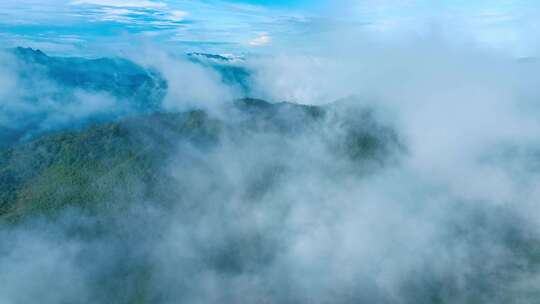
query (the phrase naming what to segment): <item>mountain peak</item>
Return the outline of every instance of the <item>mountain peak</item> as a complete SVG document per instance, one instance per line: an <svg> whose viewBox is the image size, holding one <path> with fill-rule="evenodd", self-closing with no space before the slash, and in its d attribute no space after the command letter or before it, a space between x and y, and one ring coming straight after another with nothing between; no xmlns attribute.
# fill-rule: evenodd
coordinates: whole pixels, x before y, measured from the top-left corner
<svg viewBox="0 0 540 304"><path fill-rule="evenodd" d="M240 56L232 54L215 54L196 52L190 52L192 53L187 53L186 55L191 58L201 60L210 60L215 62L224 63L229 63L241 61L245 61L244 60L243 56Z"/></svg>
<svg viewBox="0 0 540 304"><path fill-rule="evenodd" d="M43 62L43 61L48 59L49 58L45 53L38 49L29 48L23 47L15 47L17 48L10 49L11 53L20 58L22 58L28 61L32 61Z"/></svg>

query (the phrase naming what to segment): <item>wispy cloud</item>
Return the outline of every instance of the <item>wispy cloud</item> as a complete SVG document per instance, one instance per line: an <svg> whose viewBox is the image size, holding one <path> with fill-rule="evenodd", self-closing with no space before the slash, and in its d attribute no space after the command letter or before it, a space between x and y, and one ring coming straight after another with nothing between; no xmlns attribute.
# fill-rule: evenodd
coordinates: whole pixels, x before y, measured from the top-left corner
<svg viewBox="0 0 540 304"><path fill-rule="evenodd" d="M188 21L187 18L190 14L184 11L176 10L171 11L167 9L141 8L126 8L105 6L93 9L89 9L85 13L95 21L108 21L122 23L129 25L145 28L146 27L164 27L173 28L181 25Z"/></svg>
<svg viewBox="0 0 540 304"><path fill-rule="evenodd" d="M163 2L159 2L147 0L142 0L138 1L132 0L77 0L70 2L73 5L96 5L114 7L120 7L143 8L163 8L167 7L167 4Z"/></svg>
<svg viewBox="0 0 540 304"><path fill-rule="evenodd" d="M77 42L86 50L93 44L104 45L103 40L109 46L115 45L122 47L118 40L110 39L114 36L130 36L130 40L146 40L150 38L163 46L187 48L191 51L208 51L207 46L222 46L221 52L236 52L243 48L270 45L274 37L291 37L303 31L297 28L308 26L311 19L303 10L287 10L279 6L253 2L248 4L225 0L185 0L181 1L153 0L52 0L45 5L38 0L8 0L0 2L0 30L6 36L24 36L29 41L42 34L52 39L61 35L77 35L82 41ZM288 20L303 20L293 24Z"/></svg>
<svg viewBox="0 0 540 304"><path fill-rule="evenodd" d="M171 20L178 21L183 21L189 14L190 13L183 11L179 10L175 10L171 12L170 11L169 17Z"/></svg>
<svg viewBox="0 0 540 304"><path fill-rule="evenodd" d="M270 44L272 40L271 36L270 36L266 33L264 33L252 40L248 43L249 45L254 47L263 46Z"/></svg>
<svg viewBox="0 0 540 304"><path fill-rule="evenodd" d="M42 35L53 37L61 35L77 35L88 43L116 35L134 35L159 38L158 43L174 47L199 44L202 48L208 45L228 45L222 52L233 52L240 49L271 45L275 47L300 45L335 28L366 32L382 39L392 40L399 33L423 35L441 27L451 35L464 37L480 44L525 53L533 51L540 45L540 40L529 33L540 26L540 5L521 0L496 2L488 5L486 1L475 1L466 3L456 0L451 0L440 3L424 0L391 1L387 0L317 0L302 6L297 5L291 10L292 2L282 1L245 1L210 0L49 0L45 5L43 0L2 0L0 4L0 30L4 35L35 37ZM326 2L323 10L320 2Z"/></svg>

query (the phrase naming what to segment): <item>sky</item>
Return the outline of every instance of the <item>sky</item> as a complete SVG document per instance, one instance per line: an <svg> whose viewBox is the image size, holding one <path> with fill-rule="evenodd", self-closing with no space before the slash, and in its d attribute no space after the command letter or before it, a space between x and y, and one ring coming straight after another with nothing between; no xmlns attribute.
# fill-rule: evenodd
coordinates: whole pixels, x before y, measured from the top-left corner
<svg viewBox="0 0 540 304"><path fill-rule="evenodd" d="M436 1L430 0L310 0L112 0L2 0L0 4L0 43L8 47L23 46L38 48L53 53L88 53L100 51L104 48L121 49L127 45L153 43L170 48L179 48L192 51L226 52L269 52L299 45L309 47L308 41L314 42L314 37L332 30L359 30L373 34L382 39L394 39L400 34L428 35L434 31L441 31L445 35L465 38L486 46L497 48L519 56L531 56L537 49L538 39L530 34L539 28L540 3L536 1L518 0L469 1L459 0Z"/></svg>

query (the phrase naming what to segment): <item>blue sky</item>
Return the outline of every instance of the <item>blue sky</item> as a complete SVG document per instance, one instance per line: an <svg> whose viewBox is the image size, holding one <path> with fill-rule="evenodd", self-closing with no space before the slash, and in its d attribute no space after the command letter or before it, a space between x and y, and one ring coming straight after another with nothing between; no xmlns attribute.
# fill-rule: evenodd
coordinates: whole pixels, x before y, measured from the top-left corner
<svg viewBox="0 0 540 304"><path fill-rule="evenodd" d="M52 53L93 52L103 47L120 48L127 44L151 42L165 47L199 51L240 52L270 51L315 36L330 24L339 24L341 29L358 27L383 38L391 39L404 32L421 34L429 31L434 27L442 28L452 35L464 35L486 45L525 54L536 50L539 28L539 2L523 0L479 0L475 1L455 0L438 1L432 0L241 0L233 1L217 0L2 0L0 4L0 40L6 47L21 45L43 49Z"/></svg>

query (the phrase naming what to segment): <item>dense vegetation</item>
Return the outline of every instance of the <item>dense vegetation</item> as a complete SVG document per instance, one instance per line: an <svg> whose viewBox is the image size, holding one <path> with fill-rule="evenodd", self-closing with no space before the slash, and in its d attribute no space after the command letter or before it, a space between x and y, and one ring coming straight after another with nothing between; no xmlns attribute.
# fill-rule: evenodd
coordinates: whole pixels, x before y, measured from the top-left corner
<svg viewBox="0 0 540 304"><path fill-rule="evenodd" d="M246 137L251 132L268 132L290 137L298 136L308 129L321 128L327 109L321 107L305 106L284 103L273 104L253 99L241 99L224 110L229 119L223 121L202 111L193 111L182 113L156 113L128 118L117 122L101 124L79 131L68 131L50 135L0 151L0 216L5 219L13 219L27 214L57 211L67 206L75 206L91 210L100 202L130 202L148 199L163 201L161 194L169 192L159 188L167 179L160 167L174 153L178 153L177 145L189 143L201 149L209 149L218 143L221 137ZM376 129L366 124L374 124L366 111L362 122L364 126L351 124L341 138L325 138L337 153L344 153L354 160L383 158L390 153L391 146L398 144L395 134L389 129L382 126Z"/></svg>
<svg viewBox="0 0 540 304"><path fill-rule="evenodd" d="M201 112L190 112L183 114L156 114L123 121L119 123L109 123L92 127L84 130L51 135L2 151L1 156L1 213L11 217L34 211L55 211L67 205L91 208L98 202L114 199L114 195L126 196L120 200L126 201L141 199L144 190L156 176L159 170L157 161L171 148L171 143L164 142L164 132L169 132L180 140L194 137L198 140L204 140L203 136L216 136ZM145 134L138 134L139 128L145 128ZM134 124L145 124L135 128Z"/></svg>

